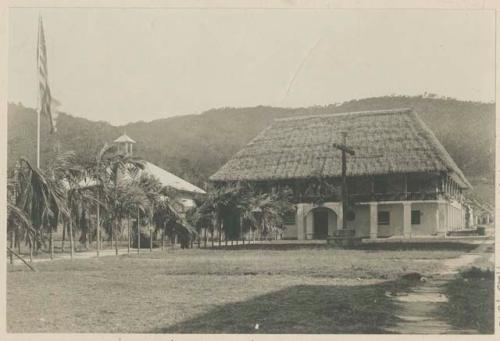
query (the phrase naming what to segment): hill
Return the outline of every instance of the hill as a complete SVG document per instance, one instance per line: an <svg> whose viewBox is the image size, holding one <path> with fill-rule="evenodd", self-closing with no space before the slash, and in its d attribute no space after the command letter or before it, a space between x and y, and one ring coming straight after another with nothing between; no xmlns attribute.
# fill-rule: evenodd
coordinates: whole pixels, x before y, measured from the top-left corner
<svg viewBox="0 0 500 341"><path fill-rule="evenodd" d="M361 99L325 106L317 106L305 108L282 108L262 106L245 108L222 108L209 110L199 115L180 116L146 122L141 121L121 126L113 126L106 122L95 122L63 113L58 118L58 134L63 149L74 150L84 158L91 157L104 142L111 142L125 131L138 142L134 153L202 187L211 174L276 118L297 115L400 108L413 108L431 128L472 183L479 185L477 195L484 200L493 201L494 195L493 190L495 146L495 104L463 101L447 98L432 96L391 96ZM36 125L35 111L20 104L8 104L8 164L10 168L21 154L34 161L35 155ZM43 147L41 151L43 161L52 154L54 136L48 135L48 121L43 119L42 133Z"/></svg>

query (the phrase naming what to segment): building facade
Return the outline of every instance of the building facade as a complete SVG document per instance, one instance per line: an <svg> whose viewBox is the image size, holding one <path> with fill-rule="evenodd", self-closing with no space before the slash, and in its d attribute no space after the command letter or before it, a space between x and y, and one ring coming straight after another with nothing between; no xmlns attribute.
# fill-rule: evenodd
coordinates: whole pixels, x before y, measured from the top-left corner
<svg viewBox="0 0 500 341"><path fill-rule="evenodd" d="M264 190L271 191L286 187L292 189L296 210L285 217L284 239L323 239L333 236L340 230L352 230L355 235L362 238L410 238L418 236L443 236L450 231L465 229L471 226L472 211L465 201L463 192L472 187L461 171L432 132L415 113L407 109L284 118L277 120L239 152L211 177L211 181L220 185L235 182L251 182ZM340 189L342 185L342 163L341 152L336 146L343 144L342 133L347 134L345 143L355 154L346 156L346 198L342 197Z"/></svg>

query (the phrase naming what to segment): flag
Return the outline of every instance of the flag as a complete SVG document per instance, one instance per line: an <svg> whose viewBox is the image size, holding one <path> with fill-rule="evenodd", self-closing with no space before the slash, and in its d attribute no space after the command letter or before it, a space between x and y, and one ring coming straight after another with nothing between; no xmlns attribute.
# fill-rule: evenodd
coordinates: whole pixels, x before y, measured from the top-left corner
<svg viewBox="0 0 500 341"><path fill-rule="evenodd" d="M51 133L56 132L56 118L53 114L51 109L54 99L52 98L48 82L47 56L46 49L46 44L44 35L43 24L41 16L39 18L38 42L37 53L37 64L39 87L39 106L40 114L45 116L49 118L51 126Z"/></svg>

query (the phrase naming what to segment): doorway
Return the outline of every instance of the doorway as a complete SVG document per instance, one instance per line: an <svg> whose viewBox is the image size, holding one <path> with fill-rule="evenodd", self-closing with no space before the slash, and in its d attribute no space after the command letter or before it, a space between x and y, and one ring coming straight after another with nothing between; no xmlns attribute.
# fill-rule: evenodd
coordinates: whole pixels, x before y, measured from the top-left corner
<svg viewBox="0 0 500 341"><path fill-rule="evenodd" d="M313 238L316 239L326 239L328 236L328 229L329 225L328 214L328 210L326 209L317 209L312 213L314 213L313 228Z"/></svg>

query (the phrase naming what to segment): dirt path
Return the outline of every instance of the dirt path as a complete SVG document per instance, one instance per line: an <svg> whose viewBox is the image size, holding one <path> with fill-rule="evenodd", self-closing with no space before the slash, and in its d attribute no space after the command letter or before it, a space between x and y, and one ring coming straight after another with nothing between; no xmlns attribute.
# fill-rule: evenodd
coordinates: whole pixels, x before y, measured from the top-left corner
<svg viewBox="0 0 500 341"><path fill-rule="evenodd" d="M387 329L388 332L404 334L474 334L479 332L477 330L469 329L458 329L442 319L438 312L441 307L448 302L444 286L447 282L453 280L460 268L466 267L472 264L481 257L484 257L484 251L489 244L486 241L481 244L473 251L456 258L449 259L445 261L443 270L439 273L431 275L418 285L409 293L399 296L393 297L399 309L399 313L397 316L399 320L396 326Z"/></svg>

